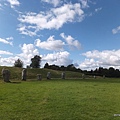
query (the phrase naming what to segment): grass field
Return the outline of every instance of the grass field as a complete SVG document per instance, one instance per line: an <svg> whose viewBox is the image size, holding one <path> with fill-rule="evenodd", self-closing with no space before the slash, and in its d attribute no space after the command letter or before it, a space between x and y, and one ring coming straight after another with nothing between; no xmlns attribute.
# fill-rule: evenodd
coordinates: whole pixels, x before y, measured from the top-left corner
<svg viewBox="0 0 120 120"><path fill-rule="evenodd" d="M67 79L68 80L53 79L55 80L50 80L36 81L34 80L23 82L3 83L5 82L0 81L0 120L120 120L120 116L114 116L114 114L120 114L120 79L84 79L74 80L76 79L71 80Z"/></svg>

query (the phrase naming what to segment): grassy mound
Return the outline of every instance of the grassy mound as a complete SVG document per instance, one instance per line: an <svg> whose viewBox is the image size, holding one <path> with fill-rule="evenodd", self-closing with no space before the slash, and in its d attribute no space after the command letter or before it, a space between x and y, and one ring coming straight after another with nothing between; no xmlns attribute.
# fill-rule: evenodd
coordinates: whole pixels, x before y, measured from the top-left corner
<svg viewBox="0 0 120 120"><path fill-rule="evenodd" d="M59 71L47 69L41 68L43 69L27 69L27 79L36 79L37 78L37 74L41 74L43 79L46 79L47 72L51 72L51 78L61 78L61 75L62 71ZM21 76L22 68L12 67L6 67L5 68L9 69L11 74L10 79L14 79L19 80L21 79ZM68 71L64 72L66 73L66 78L81 78L81 73L75 72ZM0 73L0 79L2 79L2 75ZM1 69L5 67L1 67L0 67L0 71L3 70Z"/></svg>

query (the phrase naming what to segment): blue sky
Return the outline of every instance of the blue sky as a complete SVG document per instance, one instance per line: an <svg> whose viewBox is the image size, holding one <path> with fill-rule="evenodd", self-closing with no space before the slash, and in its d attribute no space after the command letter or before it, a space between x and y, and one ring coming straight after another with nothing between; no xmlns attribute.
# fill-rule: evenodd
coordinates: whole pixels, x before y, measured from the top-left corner
<svg viewBox="0 0 120 120"><path fill-rule="evenodd" d="M78 68L90 70L100 67L104 67L106 68L113 67L120 70L120 13L119 15L120 7L120 0L0 0L0 66L13 66L15 61L19 58L24 62L24 67L32 62L29 60L35 55L40 55L42 58L41 67L47 62L50 64L55 64L60 66L62 65L66 66L70 64L74 64Z"/></svg>

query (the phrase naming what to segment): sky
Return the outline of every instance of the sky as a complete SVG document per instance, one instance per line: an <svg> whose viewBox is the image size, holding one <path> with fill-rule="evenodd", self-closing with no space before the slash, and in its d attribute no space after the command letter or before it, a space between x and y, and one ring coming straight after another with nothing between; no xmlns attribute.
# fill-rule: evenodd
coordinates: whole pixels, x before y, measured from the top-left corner
<svg viewBox="0 0 120 120"><path fill-rule="evenodd" d="M77 68L84 70L93 70L97 68L102 67L106 68L113 67L116 69L120 69L120 12L119 14L120 8L120 0L0 0L0 66L13 66L15 61L15 60L19 59L23 61L25 67L31 63L31 59L36 55L40 55L42 59L41 63L41 67L45 67L44 66L46 62L50 65L54 64L60 66L64 65L65 66L72 64Z"/></svg>

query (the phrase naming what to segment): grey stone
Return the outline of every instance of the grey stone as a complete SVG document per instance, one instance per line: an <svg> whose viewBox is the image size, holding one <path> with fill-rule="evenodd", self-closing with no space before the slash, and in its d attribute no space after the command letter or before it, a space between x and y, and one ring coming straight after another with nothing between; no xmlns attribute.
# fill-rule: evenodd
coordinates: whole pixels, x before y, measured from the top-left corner
<svg viewBox="0 0 120 120"><path fill-rule="evenodd" d="M38 80L42 80L42 75L41 74L37 74L37 78Z"/></svg>
<svg viewBox="0 0 120 120"><path fill-rule="evenodd" d="M61 74L61 78L64 79L65 79L65 72L62 72Z"/></svg>
<svg viewBox="0 0 120 120"><path fill-rule="evenodd" d="M2 74L4 82L10 82L10 79L9 81L10 77L10 71L8 69L4 69L3 67L2 72Z"/></svg>
<svg viewBox="0 0 120 120"><path fill-rule="evenodd" d="M93 76L95 80L96 78L95 74L94 76Z"/></svg>
<svg viewBox="0 0 120 120"><path fill-rule="evenodd" d="M47 74L47 79L51 79L51 73L49 71Z"/></svg>
<svg viewBox="0 0 120 120"><path fill-rule="evenodd" d="M105 75L103 75L103 79L105 79Z"/></svg>
<svg viewBox="0 0 120 120"><path fill-rule="evenodd" d="M85 74L82 74L82 79L85 79Z"/></svg>
<svg viewBox="0 0 120 120"><path fill-rule="evenodd" d="M23 69L22 72L22 80L25 81L26 81L27 74L27 70L25 69Z"/></svg>

